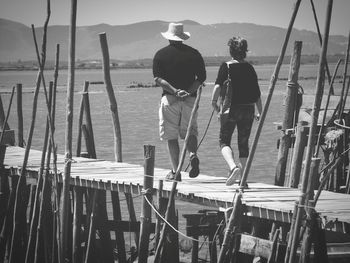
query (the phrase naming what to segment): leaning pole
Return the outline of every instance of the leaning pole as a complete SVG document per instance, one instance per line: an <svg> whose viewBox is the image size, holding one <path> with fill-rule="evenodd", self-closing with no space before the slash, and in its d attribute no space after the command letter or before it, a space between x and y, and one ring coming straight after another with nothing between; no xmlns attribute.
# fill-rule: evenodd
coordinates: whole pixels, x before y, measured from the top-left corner
<svg viewBox="0 0 350 263"><path fill-rule="evenodd" d="M77 0L71 0L71 14L70 18L69 39L68 75L67 96L66 115L66 120L65 143L65 156L64 175L63 179L62 200L60 209L61 221L61 233L60 237L61 249L60 253L62 256L61 258L64 262L69 261L68 234L69 212L69 198L70 176L71 169L72 149L72 137L73 115L74 87L75 71L74 72L75 64L75 49L76 27L76 22Z"/></svg>

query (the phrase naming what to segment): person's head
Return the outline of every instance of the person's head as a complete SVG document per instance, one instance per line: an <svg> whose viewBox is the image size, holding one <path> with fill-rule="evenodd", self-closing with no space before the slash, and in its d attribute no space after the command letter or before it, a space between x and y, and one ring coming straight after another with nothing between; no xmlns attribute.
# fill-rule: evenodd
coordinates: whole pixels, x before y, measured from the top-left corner
<svg viewBox="0 0 350 263"><path fill-rule="evenodd" d="M165 32L161 32L162 36L166 39L167 39L171 42L181 42L188 39L190 37L190 33L188 32L184 32L183 25L182 23L169 23L168 30Z"/></svg>
<svg viewBox="0 0 350 263"><path fill-rule="evenodd" d="M244 38L238 37L231 37L233 38L229 39L228 44L231 57L238 60L242 60L242 59L246 58L246 53L248 50L248 46L247 42Z"/></svg>

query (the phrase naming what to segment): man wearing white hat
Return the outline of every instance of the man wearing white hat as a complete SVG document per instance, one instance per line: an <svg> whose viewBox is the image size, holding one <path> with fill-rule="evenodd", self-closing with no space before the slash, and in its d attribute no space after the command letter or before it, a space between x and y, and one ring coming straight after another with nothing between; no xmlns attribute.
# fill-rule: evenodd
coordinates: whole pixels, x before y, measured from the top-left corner
<svg viewBox="0 0 350 263"><path fill-rule="evenodd" d="M190 37L189 32L184 32L182 23L170 23L167 32L162 32L161 35L169 41L169 45L159 50L155 55L153 61L153 74L156 83L163 89L161 103L159 111L160 125L160 136L161 140L166 140L172 165L172 169L166 177L169 180L181 180L181 178L175 178L175 172L178 166L180 150L179 145L178 138L184 139L187 129L192 109L195 101L197 89L202 85L206 78L206 74L204 61L200 53L195 49L182 43ZM199 160L196 153L197 149L197 139L198 133L197 118L197 114L195 114L187 145L187 149L190 154L190 160L191 168L188 175L192 178L197 177L199 173Z"/></svg>

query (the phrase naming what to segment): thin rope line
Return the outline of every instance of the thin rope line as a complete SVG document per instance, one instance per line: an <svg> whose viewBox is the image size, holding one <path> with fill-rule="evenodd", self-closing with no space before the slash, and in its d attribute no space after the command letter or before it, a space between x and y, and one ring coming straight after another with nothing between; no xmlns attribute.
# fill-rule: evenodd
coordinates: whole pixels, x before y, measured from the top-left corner
<svg viewBox="0 0 350 263"><path fill-rule="evenodd" d="M183 233L178 230L169 223L155 208L151 203L147 197L147 196L144 195L144 197L147 202L154 211L163 221L165 223L172 229L177 233L182 236L193 241L200 242L200 241L201 240L190 237ZM210 244L215 242L213 241L208 241L204 240L203 243L208 243ZM221 223L220 223L218 228L221 227Z"/></svg>
<svg viewBox="0 0 350 263"><path fill-rule="evenodd" d="M345 129L349 129L350 131L350 127L345 125L340 124L339 121L341 120L334 120L334 123L335 125ZM345 123L344 119L342 119L342 122Z"/></svg>

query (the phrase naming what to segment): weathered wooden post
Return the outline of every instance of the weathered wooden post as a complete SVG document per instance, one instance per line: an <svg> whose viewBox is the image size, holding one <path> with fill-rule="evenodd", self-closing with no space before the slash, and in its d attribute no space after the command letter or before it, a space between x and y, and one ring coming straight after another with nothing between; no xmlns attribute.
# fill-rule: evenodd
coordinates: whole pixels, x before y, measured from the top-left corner
<svg viewBox="0 0 350 263"><path fill-rule="evenodd" d="M60 247L62 251L58 252L62 255L61 259L64 261L70 261L69 249L68 245L69 243L68 239L69 207L70 197L69 193L70 187L71 159L72 161L72 135L73 113L74 91L75 69L75 51L76 29L77 0L71 0L71 8L69 36L68 78L67 93L66 120L65 143L65 160L64 171L62 195L62 199L60 209L60 215L61 225L60 229L61 233L60 237L61 239L61 243Z"/></svg>
<svg viewBox="0 0 350 263"><path fill-rule="evenodd" d="M136 213L135 212L135 208L133 200L132 192L132 188L130 186L130 191L124 193L126 200L128 210L129 214L129 218L130 222L132 222L136 223L137 221ZM139 247L139 241L140 235L139 231L135 231L134 234L134 238L136 246L137 251Z"/></svg>
<svg viewBox="0 0 350 263"><path fill-rule="evenodd" d="M249 172L255 153L264 122L266 117L267 113L278 77L279 71L281 67L284 57L288 43L289 39L294 23L301 1L302 0L296 0L293 11L292 16L290 20L285 38L282 47L280 54L276 63L274 71L271 77L269 88L268 95L265 102L261 116L255 135L250 151L244 171L242 177L240 185L241 188L244 188L246 183Z"/></svg>
<svg viewBox="0 0 350 263"><path fill-rule="evenodd" d="M331 14L332 10L333 0L328 0L326 16L324 36L324 40L322 44L322 48L319 63L317 79L316 84L316 91L314 103L312 112L312 116L309 133L309 137L308 141L306 154L305 159L305 165L303 173L302 181L301 192L299 199L299 206L295 226L293 240L291 247L291 252L289 260L289 263L295 262L297 248L298 244L299 236L299 230L304 209L307 194L307 190L308 184L311 184L310 177L310 172L311 158L313 153L315 141L315 137L317 125L318 116L322 98L323 96L323 90L325 73L325 69L324 65L327 51L328 42L330 26Z"/></svg>
<svg viewBox="0 0 350 263"><path fill-rule="evenodd" d="M1 145L0 143L0 233L3 226L4 219L5 219L7 211L8 202L10 191L9 187L8 174L4 168L4 161L6 150L6 145ZM0 263L2 259L0 257Z"/></svg>
<svg viewBox="0 0 350 263"><path fill-rule="evenodd" d="M17 136L18 140L17 144L19 147L23 147L23 120L22 101L22 84L18 83L17 85L16 83L17 101L17 107L18 125L18 134Z"/></svg>
<svg viewBox="0 0 350 263"><path fill-rule="evenodd" d="M2 101L1 96L0 94L0 127L3 127L5 118L5 114ZM6 122L5 127L5 129L8 130L9 128L8 124Z"/></svg>
<svg viewBox="0 0 350 263"><path fill-rule="evenodd" d="M110 76L110 63L108 46L107 42L106 33L100 33L99 35L103 58L103 63L104 79L108 96L110 102L110 106L114 128L114 133L115 155L115 160L118 162L122 162L122 144L121 131L119 119L117 101L116 101Z"/></svg>
<svg viewBox="0 0 350 263"><path fill-rule="evenodd" d="M275 185L283 186L285 183L285 177L289 148L290 150L292 140L291 135L288 131L289 129L293 129L295 125L294 121L294 117L296 112L296 104L298 92L298 76L299 70L302 45L302 41L296 41L294 44L294 49L293 54L291 59L289 76L287 86L287 94L285 102L285 109L281 132L280 143L277 161L275 179Z"/></svg>
<svg viewBox="0 0 350 263"><path fill-rule="evenodd" d="M293 151L291 163L291 169L290 174L289 187L296 188L298 188L299 181L302 168L302 163L304 152L305 147L307 143L307 134L309 129L310 128L306 126L306 122L302 121L298 123L296 130L296 138Z"/></svg>
<svg viewBox="0 0 350 263"><path fill-rule="evenodd" d="M4 121L2 128L2 132L0 138L0 145L2 144L5 137L5 129L7 122L8 124L8 119L10 114L13 98L15 90L15 85L12 89L11 95L8 107L7 113L5 118Z"/></svg>
<svg viewBox="0 0 350 263"><path fill-rule="evenodd" d="M78 125L77 143L76 154L77 157L80 157L81 155L81 150L82 132L83 119L84 115L84 99L82 95L81 98L80 106L79 110ZM82 92L84 93L85 91L85 85L84 83L84 87Z"/></svg>
<svg viewBox="0 0 350 263"><path fill-rule="evenodd" d="M139 247L139 255L138 262L147 262L149 246L149 238L151 229L152 215L152 210L148 203L145 199L147 199L152 204L153 188L154 164L155 160L155 147L150 145L144 145L144 160L145 158L144 167L144 173L143 192L144 198L142 199L141 214L140 219L141 219Z"/></svg>
<svg viewBox="0 0 350 263"><path fill-rule="evenodd" d="M122 220L121 210L119 197L119 193L116 188L112 190L114 191L111 191L112 204L113 208L113 219L116 223L117 224L115 232L116 239L116 243L118 254L118 260L121 262L126 262L126 261L125 240L123 231L120 226L120 223ZM114 183L113 186L115 185Z"/></svg>

